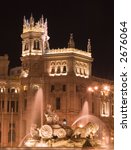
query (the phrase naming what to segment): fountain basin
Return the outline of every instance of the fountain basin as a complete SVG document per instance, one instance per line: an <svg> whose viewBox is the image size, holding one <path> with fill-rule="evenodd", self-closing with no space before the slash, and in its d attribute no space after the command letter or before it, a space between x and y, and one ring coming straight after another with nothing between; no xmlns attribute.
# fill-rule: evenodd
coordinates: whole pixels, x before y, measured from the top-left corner
<svg viewBox="0 0 131 150"><path fill-rule="evenodd" d="M110 146L106 147L100 147L86 148L42 148L44 147L40 148L36 147L37 148L21 148L17 147L13 148L1 148L1 150L114 150L114 147L113 146Z"/></svg>

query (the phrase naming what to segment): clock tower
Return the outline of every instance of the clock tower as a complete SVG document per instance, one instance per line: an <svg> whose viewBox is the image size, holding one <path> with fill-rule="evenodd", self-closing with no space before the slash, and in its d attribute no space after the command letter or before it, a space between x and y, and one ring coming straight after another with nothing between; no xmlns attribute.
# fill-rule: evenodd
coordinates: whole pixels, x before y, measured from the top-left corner
<svg viewBox="0 0 131 150"><path fill-rule="evenodd" d="M43 56L49 48L49 44L48 42L49 38L48 34L47 19L44 22L43 14L42 17L38 20L40 21L36 22L35 21L32 15L28 21L24 16L23 25L23 33L21 34L22 42L22 59L21 57L22 65L22 70L21 77L34 76L40 76L42 75L42 71L43 70L39 69L43 63Z"/></svg>

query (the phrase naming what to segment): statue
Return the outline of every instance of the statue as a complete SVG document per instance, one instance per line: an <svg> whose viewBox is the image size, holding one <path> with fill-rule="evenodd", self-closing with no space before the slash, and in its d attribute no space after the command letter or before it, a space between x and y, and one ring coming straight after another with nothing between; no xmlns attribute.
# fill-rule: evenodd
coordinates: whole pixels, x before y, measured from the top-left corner
<svg viewBox="0 0 131 150"><path fill-rule="evenodd" d="M51 105L48 104L46 108L46 110L45 115L47 124L58 124L59 120L59 116L56 114L54 110L52 110Z"/></svg>

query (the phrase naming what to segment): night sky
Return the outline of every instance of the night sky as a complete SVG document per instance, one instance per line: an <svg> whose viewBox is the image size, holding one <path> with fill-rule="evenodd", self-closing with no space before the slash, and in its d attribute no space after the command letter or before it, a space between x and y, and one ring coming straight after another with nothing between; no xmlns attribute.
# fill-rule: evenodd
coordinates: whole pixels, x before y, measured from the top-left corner
<svg viewBox="0 0 131 150"><path fill-rule="evenodd" d="M91 40L92 46L92 54L94 59L93 66L93 76L103 77L109 79L113 79L114 75L114 1L112 0L52 0L27 0L9 1L9 2L5 0L0 6L0 55L4 55L5 53L9 55L10 65L11 69L13 67L20 66L21 62L20 61L21 52L22 48L20 34L21 36L23 25L23 17L29 18L32 13L36 21L40 18L43 13L45 19L46 17L48 21L48 31L50 38L49 42L50 44L50 48L62 48L66 47L69 39L69 34L73 33L76 46L79 49L86 50L87 42L88 38L92 39Z"/></svg>

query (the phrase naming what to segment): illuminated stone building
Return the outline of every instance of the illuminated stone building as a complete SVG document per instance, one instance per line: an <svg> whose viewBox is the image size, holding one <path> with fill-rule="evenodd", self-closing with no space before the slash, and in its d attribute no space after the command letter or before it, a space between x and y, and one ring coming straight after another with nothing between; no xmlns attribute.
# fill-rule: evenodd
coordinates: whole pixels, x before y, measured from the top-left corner
<svg viewBox="0 0 131 150"><path fill-rule="evenodd" d="M75 48L75 43L73 39L73 34L70 34L70 36L67 48L57 49L50 49L49 45L49 41L47 21L42 16L38 22L35 22L33 16L31 16L28 22L24 17L23 32L21 35L22 41L22 53L21 58L22 65L19 67L13 68L8 72L8 67L9 63L8 56L0 56L0 146L17 146L20 142L23 137L29 132L31 124L31 117L33 105L35 94L40 87L43 89L44 100L44 109L47 104L51 104L53 108L59 116L61 121L66 118L67 124L71 125L76 117L80 112L85 101L87 100L89 104L89 113L94 115L98 117L104 121L108 125L110 132L111 139L113 136L114 105L113 94L113 81L92 76L92 63L93 61L91 49L91 42L88 38L87 50L85 51Z"/></svg>

